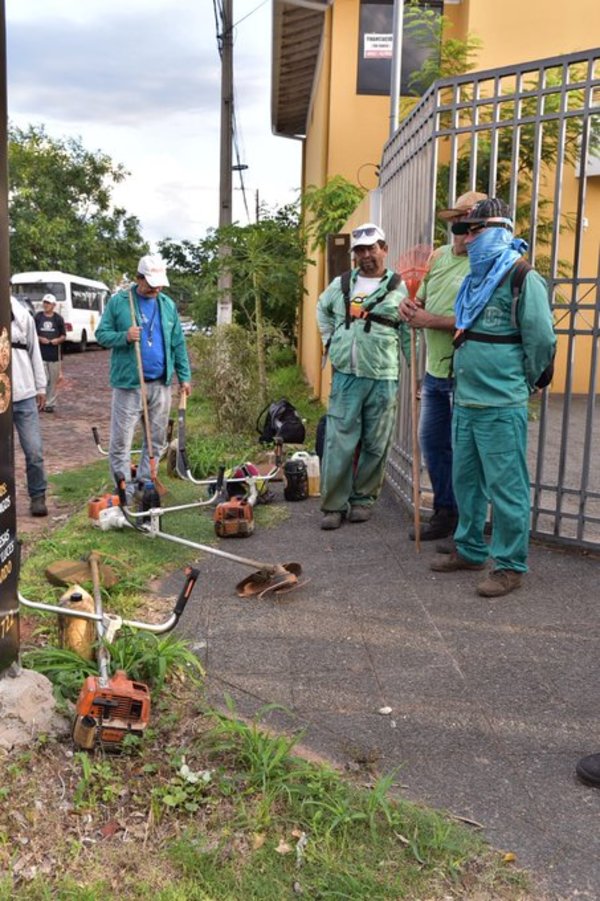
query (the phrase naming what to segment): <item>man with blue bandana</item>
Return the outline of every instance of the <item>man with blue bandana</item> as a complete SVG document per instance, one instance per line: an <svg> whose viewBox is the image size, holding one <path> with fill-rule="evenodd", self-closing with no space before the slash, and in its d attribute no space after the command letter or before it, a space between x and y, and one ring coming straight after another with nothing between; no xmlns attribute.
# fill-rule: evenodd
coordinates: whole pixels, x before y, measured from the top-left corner
<svg viewBox="0 0 600 901"><path fill-rule="evenodd" d="M512 287L515 265L528 248L525 241L512 237L513 224L507 204L496 197L478 202L465 220L452 224L453 233L465 234L470 270L457 295L454 366L455 390L453 417L453 484L460 515L455 536L456 549L451 555L437 557L430 567L435 571L483 570L490 555L495 566L476 589L483 597L500 597L520 587L523 574L527 572L530 514L530 490L526 456L528 398L537 391L536 383L552 361L556 342L546 283L535 270L528 271L515 306ZM492 504L493 528L491 547L483 540L488 502Z"/></svg>

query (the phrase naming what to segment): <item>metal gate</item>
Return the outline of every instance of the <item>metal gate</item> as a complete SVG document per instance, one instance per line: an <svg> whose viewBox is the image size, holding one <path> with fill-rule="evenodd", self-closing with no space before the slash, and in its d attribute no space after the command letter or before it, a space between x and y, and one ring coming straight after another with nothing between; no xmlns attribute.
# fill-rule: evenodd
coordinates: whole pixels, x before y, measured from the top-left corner
<svg viewBox="0 0 600 901"><path fill-rule="evenodd" d="M515 233L529 241L529 259L546 279L558 337L555 377L550 390L530 402L529 464L531 477L532 535L582 547L600 548L600 424L596 415L599 385L598 346L600 307L600 48L437 81L384 147L381 170L382 219L390 248L390 266L404 249L420 243L444 243L450 239L445 226L436 217L436 210L450 207L459 194L475 189L507 200L515 220ZM411 411L408 373L404 370L400 390L399 415L387 469L388 482L409 506L412 502Z"/></svg>

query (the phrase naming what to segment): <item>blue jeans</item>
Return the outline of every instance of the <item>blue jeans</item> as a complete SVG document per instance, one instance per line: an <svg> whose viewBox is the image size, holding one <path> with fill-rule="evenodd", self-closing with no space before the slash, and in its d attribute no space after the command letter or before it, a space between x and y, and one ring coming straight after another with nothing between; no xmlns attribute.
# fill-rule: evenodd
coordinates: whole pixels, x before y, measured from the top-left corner
<svg viewBox="0 0 600 901"><path fill-rule="evenodd" d="M433 504L434 510L446 508L456 512L457 506L452 487L452 428L453 378L439 378L426 373L422 382L421 393L419 432L419 442L433 490L434 498Z"/></svg>
<svg viewBox="0 0 600 901"><path fill-rule="evenodd" d="M109 448L109 462L113 476L121 473L129 482L131 465L131 450L135 431L143 415L141 389L128 389L114 388L112 396L111 423L111 430ZM164 450L171 404L171 387L161 382L147 382L146 388L149 424L154 456L157 462ZM150 479L150 470L148 450L144 433L141 456L137 468L137 479Z"/></svg>
<svg viewBox="0 0 600 901"><path fill-rule="evenodd" d="M36 396L19 401L13 402L13 424L17 431L21 447L25 456L26 466L27 489L30 498L45 494L47 486L43 457L43 445Z"/></svg>

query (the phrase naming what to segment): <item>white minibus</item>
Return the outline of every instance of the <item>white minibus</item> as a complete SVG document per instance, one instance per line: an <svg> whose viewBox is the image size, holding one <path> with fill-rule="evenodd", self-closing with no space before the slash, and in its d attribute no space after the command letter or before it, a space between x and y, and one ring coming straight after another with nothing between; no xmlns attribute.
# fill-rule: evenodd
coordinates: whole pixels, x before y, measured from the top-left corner
<svg viewBox="0 0 600 901"><path fill-rule="evenodd" d="M95 332L110 292L108 286L102 282L57 271L30 271L13 275L11 279L11 290L15 297L25 303L29 301L36 312L42 309L42 297L47 293L53 294L57 300L57 310L64 319L66 327L66 342L79 351L85 351L88 344L96 342Z"/></svg>

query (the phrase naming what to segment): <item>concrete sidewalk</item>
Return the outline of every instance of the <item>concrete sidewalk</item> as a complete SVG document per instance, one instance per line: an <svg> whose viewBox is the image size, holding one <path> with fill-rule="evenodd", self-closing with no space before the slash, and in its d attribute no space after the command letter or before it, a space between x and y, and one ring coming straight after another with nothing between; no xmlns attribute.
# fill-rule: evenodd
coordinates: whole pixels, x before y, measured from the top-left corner
<svg viewBox="0 0 600 901"><path fill-rule="evenodd" d="M600 790L580 785L573 773L579 756L600 750L600 612L598 608L599 559L535 546L530 557L531 572L521 590L498 600L481 599L473 590L480 573L435 574L428 569L435 550L425 543L419 556L407 536L408 514L386 490L368 524L346 524L336 532L321 532L317 499L287 505L291 517L278 528L258 528L250 539L221 542L226 551L271 562L300 561L310 582L301 589L279 598L239 600L233 587L250 570L214 557L203 557L196 592L182 620L181 630L196 646L207 667L209 701L219 705L228 691L240 712L250 717L265 703L285 704L290 715L278 714L269 721L290 730L306 729L303 744L341 765L375 761L379 773L396 769L403 796L482 823L491 845L516 854L518 865L530 869L541 898L600 898ZM163 591L178 591L179 575ZM276 486L277 503L283 503L281 486ZM377 712L386 705L392 708L391 716Z"/></svg>

